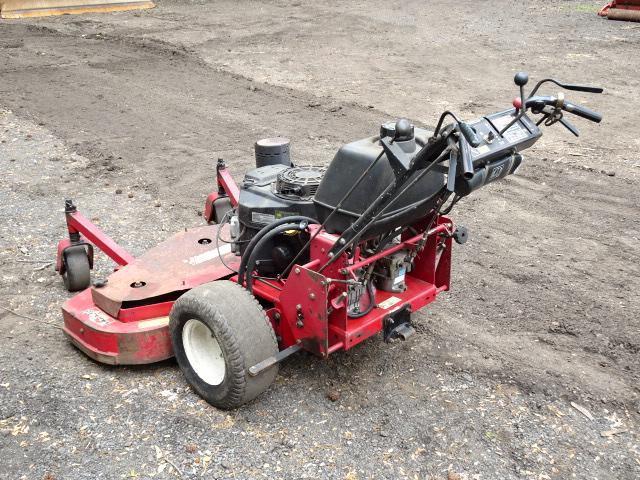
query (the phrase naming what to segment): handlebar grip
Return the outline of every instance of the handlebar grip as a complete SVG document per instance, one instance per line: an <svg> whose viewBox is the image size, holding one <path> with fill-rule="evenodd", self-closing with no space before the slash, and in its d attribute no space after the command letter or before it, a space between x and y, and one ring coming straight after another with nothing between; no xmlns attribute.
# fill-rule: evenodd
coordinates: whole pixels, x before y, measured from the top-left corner
<svg viewBox="0 0 640 480"><path fill-rule="evenodd" d="M585 107L565 101L562 108L566 111L596 123L600 123L602 119L602 115Z"/></svg>
<svg viewBox="0 0 640 480"><path fill-rule="evenodd" d="M471 126L464 122L458 122L458 126L461 132L469 144L473 147L477 147L481 144L481 140L478 137L476 133Z"/></svg>

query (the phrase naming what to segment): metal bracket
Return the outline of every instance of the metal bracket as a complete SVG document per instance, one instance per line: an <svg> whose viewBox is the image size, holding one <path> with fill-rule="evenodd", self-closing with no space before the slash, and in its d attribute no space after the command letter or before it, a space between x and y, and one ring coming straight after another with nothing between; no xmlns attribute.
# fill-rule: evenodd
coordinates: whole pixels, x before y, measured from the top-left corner
<svg viewBox="0 0 640 480"><path fill-rule="evenodd" d="M390 164L396 176L399 176L411 168L411 158L396 144L389 138L385 137L380 140L382 146L386 154Z"/></svg>
<svg viewBox="0 0 640 480"><path fill-rule="evenodd" d="M395 312L385 319L383 331L383 339L387 344L396 339L406 340L416 332L410 322L410 312L408 308L404 308Z"/></svg>

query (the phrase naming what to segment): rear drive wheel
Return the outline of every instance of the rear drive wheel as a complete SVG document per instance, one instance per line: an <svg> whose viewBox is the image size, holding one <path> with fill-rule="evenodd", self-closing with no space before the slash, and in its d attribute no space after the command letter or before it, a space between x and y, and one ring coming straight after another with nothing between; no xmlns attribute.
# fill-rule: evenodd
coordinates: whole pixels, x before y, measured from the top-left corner
<svg viewBox="0 0 640 480"><path fill-rule="evenodd" d="M196 287L180 297L171 310L169 327L174 351L178 364L192 388L209 403L223 409L235 408L254 399L271 385L277 374L277 364L252 378L248 372L250 367L278 353L278 346L272 326L264 311L254 297L237 283L229 281L217 281Z"/></svg>
<svg viewBox="0 0 640 480"><path fill-rule="evenodd" d="M77 245L66 248L63 254L63 261L64 267L63 280L65 288L70 292L74 292L86 289L90 284L90 264L85 245Z"/></svg>

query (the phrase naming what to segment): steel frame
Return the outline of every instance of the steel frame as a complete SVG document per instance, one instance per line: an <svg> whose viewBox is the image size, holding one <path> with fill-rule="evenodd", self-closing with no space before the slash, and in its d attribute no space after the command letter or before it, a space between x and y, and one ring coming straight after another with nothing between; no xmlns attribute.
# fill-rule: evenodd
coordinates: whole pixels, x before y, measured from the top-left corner
<svg viewBox="0 0 640 480"><path fill-rule="evenodd" d="M65 273L64 256L65 250L72 246L82 245L86 246L91 268L93 267L94 246L98 248L121 267L133 262L134 258L128 251L119 245L88 219L78 211L72 200L65 200L65 217L69 237L60 241L57 248L56 266L55 268L61 275Z"/></svg>

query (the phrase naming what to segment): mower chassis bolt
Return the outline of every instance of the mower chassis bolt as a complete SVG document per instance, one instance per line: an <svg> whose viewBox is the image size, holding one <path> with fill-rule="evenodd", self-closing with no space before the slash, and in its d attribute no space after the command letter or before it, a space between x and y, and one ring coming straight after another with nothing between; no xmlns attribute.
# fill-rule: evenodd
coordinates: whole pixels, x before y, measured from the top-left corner
<svg viewBox="0 0 640 480"><path fill-rule="evenodd" d="M313 300L317 297L315 295L314 293L310 293L309 296L310 299Z"/></svg>
<svg viewBox="0 0 640 480"><path fill-rule="evenodd" d="M298 275L300 274L300 270L301 269L297 268L294 270L295 274L299 274Z"/></svg>
<svg viewBox="0 0 640 480"><path fill-rule="evenodd" d="M279 321L281 318L281 314L279 312L275 312L274 315L275 320Z"/></svg>
<svg viewBox="0 0 640 480"><path fill-rule="evenodd" d="M301 304L297 304L296 306L296 310L299 311L303 310L302 309L302 308Z"/></svg>

